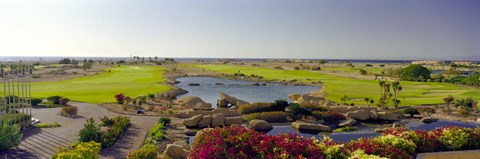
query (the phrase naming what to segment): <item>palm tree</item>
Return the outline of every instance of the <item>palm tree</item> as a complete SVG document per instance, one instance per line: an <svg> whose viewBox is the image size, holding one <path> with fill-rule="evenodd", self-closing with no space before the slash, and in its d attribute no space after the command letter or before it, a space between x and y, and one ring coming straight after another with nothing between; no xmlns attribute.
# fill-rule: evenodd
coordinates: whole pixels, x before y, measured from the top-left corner
<svg viewBox="0 0 480 159"><path fill-rule="evenodd" d="M402 85L401 87L400 82L396 81L392 83L392 85L394 96L393 95L394 99L394 104L395 108L397 108L399 103L401 103L398 100L398 96L400 91L402 90Z"/></svg>
<svg viewBox="0 0 480 159"><path fill-rule="evenodd" d="M366 101L367 105L368 107L369 105L369 101L371 100L367 97L365 97L364 100Z"/></svg>

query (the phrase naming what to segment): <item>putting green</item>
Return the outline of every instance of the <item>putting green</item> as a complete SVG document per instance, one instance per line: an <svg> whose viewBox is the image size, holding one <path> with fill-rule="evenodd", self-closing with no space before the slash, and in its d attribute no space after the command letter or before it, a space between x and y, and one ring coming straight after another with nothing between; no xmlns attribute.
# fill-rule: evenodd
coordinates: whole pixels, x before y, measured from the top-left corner
<svg viewBox="0 0 480 159"><path fill-rule="evenodd" d="M295 79L303 81L322 81L324 84L324 90L328 99L339 102L341 98L346 94L349 99L349 103L352 102L356 104L367 105L363 98L367 97L372 98L376 101L378 101L380 92L380 87L377 81L371 80L362 80L324 74L316 72L303 70L280 70L247 66L227 65L215 64L217 65L207 64L200 64L196 65L183 65L186 67L196 67L228 74L232 74L238 72L243 73L248 76L254 74L262 76L268 80L290 80ZM403 89L400 93L399 98L401 101L401 105L409 105L434 104L443 103L442 98L451 95L457 98L473 97L476 101L480 100L480 89L449 84L432 82L415 82L401 81Z"/></svg>
<svg viewBox="0 0 480 159"><path fill-rule="evenodd" d="M92 103L96 103L115 102L114 94L123 93L128 96L134 97L151 93L163 92L171 89L170 87L159 83L165 82L164 74L166 70L164 67L156 66L122 66L118 67L107 68L106 71L94 75L56 82L38 82L32 83L32 96L37 97L46 97L56 95L67 97L74 101L78 101ZM3 94L3 90L0 90L0 94ZM108 69L112 70L109 74Z"/></svg>

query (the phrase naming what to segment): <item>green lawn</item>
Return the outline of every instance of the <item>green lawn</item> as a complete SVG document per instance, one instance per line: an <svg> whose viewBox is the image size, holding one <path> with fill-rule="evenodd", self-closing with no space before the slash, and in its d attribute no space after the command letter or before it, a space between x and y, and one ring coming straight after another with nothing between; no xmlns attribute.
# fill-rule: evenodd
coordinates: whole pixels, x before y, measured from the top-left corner
<svg viewBox="0 0 480 159"><path fill-rule="evenodd" d="M318 73L316 72L301 70L278 70L274 69L232 65L220 65L200 64L198 65L189 65L192 67L202 68L223 73L233 74L239 71L247 75L254 74L263 76L268 80L289 80L294 79L306 81L321 81L324 83L326 96L329 100L337 101L338 102L342 96L346 95L350 98L349 102L365 105L364 97L374 98L378 102L380 88L377 81L371 80L361 80ZM443 103L442 98L449 95L452 95L458 98L473 97L476 101L480 100L480 89L473 88L441 83L436 83L412 82L402 81L403 90L400 94L401 105L409 105L430 104Z"/></svg>
<svg viewBox="0 0 480 159"><path fill-rule="evenodd" d="M133 97L144 94L160 92L164 92L172 88L158 83L165 81L164 74L166 69L159 66L122 66L120 67L115 67L111 68L111 74L107 71L99 73L98 75L94 75L67 80L56 82L40 82L32 83L32 96L37 97L46 97L56 95L67 97L74 101L79 101L91 103L102 103L115 101L114 95L120 93ZM0 94L3 94L3 90L0 90Z"/></svg>

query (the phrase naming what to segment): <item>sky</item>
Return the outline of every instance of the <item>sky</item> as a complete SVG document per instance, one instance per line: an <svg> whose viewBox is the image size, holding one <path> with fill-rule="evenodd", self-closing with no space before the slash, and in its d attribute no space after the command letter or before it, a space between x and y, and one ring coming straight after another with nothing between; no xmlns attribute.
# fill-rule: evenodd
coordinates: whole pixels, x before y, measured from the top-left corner
<svg viewBox="0 0 480 159"><path fill-rule="evenodd" d="M0 0L0 56L79 56L124 57L133 56L232 58L283 58L370 59L439 59L480 57L480 0L227 0L36 0L32 1L20 0Z"/></svg>

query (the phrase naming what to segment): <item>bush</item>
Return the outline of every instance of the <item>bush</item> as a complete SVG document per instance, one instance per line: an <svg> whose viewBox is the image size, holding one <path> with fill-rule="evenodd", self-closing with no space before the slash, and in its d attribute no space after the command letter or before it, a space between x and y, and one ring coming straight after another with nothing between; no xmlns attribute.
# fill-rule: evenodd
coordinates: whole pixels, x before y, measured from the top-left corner
<svg viewBox="0 0 480 159"><path fill-rule="evenodd" d="M106 116L105 116L101 118L100 119L102 123L101 125L104 126L111 126L116 122L112 119L114 118L110 118Z"/></svg>
<svg viewBox="0 0 480 159"><path fill-rule="evenodd" d="M121 92L120 94L118 94L114 96L118 104L123 104L126 99L126 95L125 97Z"/></svg>
<svg viewBox="0 0 480 159"><path fill-rule="evenodd" d="M345 120L346 118L343 114L335 112L329 112L331 111L325 112L320 111L316 111L311 114L318 120L323 120L327 122L333 123L337 123L342 120Z"/></svg>
<svg viewBox="0 0 480 159"><path fill-rule="evenodd" d="M63 106L67 105L67 103L71 100L68 98L61 98L60 97L59 102L60 105L65 105Z"/></svg>
<svg viewBox="0 0 480 159"><path fill-rule="evenodd" d="M288 108L287 112L290 117L294 119L296 119L301 115L311 115L312 113L312 111L308 109L302 107L298 104L295 103L291 104Z"/></svg>
<svg viewBox="0 0 480 159"><path fill-rule="evenodd" d="M61 125L56 122L54 123L40 123L35 125L35 127L40 128L51 128L60 127Z"/></svg>
<svg viewBox="0 0 480 159"><path fill-rule="evenodd" d="M2 120L4 124L5 123L11 125L20 123L22 121L30 121L31 119L31 115L23 113L14 113L16 114L11 114L1 115L0 118L0 125Z"/></svg>
<svg viewBox="0 0 480 159"><path fill-rule="evenodd" d="M61 96L49 96L51 97L47 97L47 100L54 104L60 104L60 99L63 97Z"/></svg>
<svg viewBox="0 0 480 159"><path fill-rule="evenodd" d="M52 155L52 159L98 159L99 157L99 152L101 148L99 143L93 142L81 142L76 145L77 146L72 146L72 148L61 148L59 152L53 156Z"/></svg>
<svg viewBox="0 0 480 159"><path fill-rule="evenodd" d="M417 114L421 114L417 111L417 109L413 107L407 107L407 108L403 110L404 115L405 114L409 114L410 116L411 117L412 117Z"/></svg>
<svg viewBox="0 0 480 159"><path fill-rule="evenodd" d="M78 112L78 107L76 106L64 106L66 107L62 107L60 113L59 113L61 116L72 117L76 116Z"/></svg>
<svg viewBox="0 0 480 159"><path fill-rule="evenodd" d="M102 143L102 139L101 137L102 133L99 127L95 124L95 120L93 118L89 118L88 120L87 118L85 125L84 123L84 128L80 130L79 135L80 138L79 139L80 142L88 142L93 141L98 143Z"/></svg>
<svg viewBox="0 0 480 159"><path fill-rule="evenodd" d="M436 110L434 108L430 107L417 107L417 110L422 116L427 117L436 112Z"/></svg>
<svg viewBox="0 0 480 159"><path fill-rule="evenodd" d="M149 145L145 145L140 149L128 154L127 157L127 159L156 159L157 157L157 147L155 145L147 144Z"/></svg>
<svg viewBox="0 0 480 159"><path fill-rule="evenodd" d="M249 114L245 116L245 119L250 120L257 119L264 120L268 122L286 122L287 120L287 113L279 111L274 111L276 112L271 112L253 113Z"/></svg>
<svg viewBox="0 0 480 159"><path fill-rule="evenodd" d="M466 147L467 146L470 139L467 129L463 129L456 127L450 127L448 128L440 129L441 133L442 136L437 139L449 150L461 150L461 149Z"/></svg>
<svg viewBox="0 0 480 159"><path fill-rule="evenodd" d="M366 154L375 155L377 155L381 157L393 158L404 159L413 159L413 156L411 155L406 151L402 149L397 148L389 144L372 139L371 139L362 138L355 141L353 141L349 142L344 145L344 148L346 152L351 154L356 151L359 150L364 150Z"/></svg>
<svg viewBox="0 0 480 159"><path fill-rule="evenodd" d="M194 139L188 158L312 158L323 159L323 154L321 149L315 145L312 139L308 139L291 134L287 135L286 134L282 135L270 136L239 126L230 126L232 127L217 128L203 132Z"/></svg>
<svg viewBox="0 0 480 159"><path fill-rule="evenodd" d="M31 105L34 106L38 106L41 102L42 104L42 99L40 98L32 98L31 101Z"/></svg>
<svg viewBox="0 0 480 159"><path fill-rule="evenodd" d="M160 144L161 140L164 138L164 134L163 130L165 122L160 121L153 126L150 129L146 140L145 143L152 144ZM168 119L170 118L165 118Z"/></svg>
<svg viewBox="0 0 480 159"><path fill-rule="evenodd" d="M358 151L353 152L349 158L347 159L387 159L389 158L382 157L375 155L370 155L366 154L364 150L356 150Z"/></svg>
<svg viewBox="0 0 480 159"><path fill-rule="evenodd" d="M171 119L169 118L163 117L159 119L159 122L164 124L165 126L170 125L171 121Z"/></svg>
<svg viewBox="0 0 480 159"><path fill-rule="evenodd" d="M412 155L415 153L416 145L412 141L408 140L398 137L391 135L383 135L385 136L380 136L374 139L376 140L383 143L390 145L396 148L401 149L407 152L411 155Z"/></svg>
<svg viewBox="0 0 480 159"><path fill-rule="evenodd" d="M119 138L123 135L130 125L131 125L130 120L128 117L118 116L116 116L111 119L111 120L115 121L113 125L106 130L108 131L106 131L101 134L102 142L102 147L107 148L113 146Z"/></svg>
<svg viewBox="0 0 480 159"><path fill-rule="evenodd" d="M6 122L2 122L1 124L0 131L0 150L7 150L19 145L22 138L22 134L20 132L20 128L17 124L11 125Z"/></svg>
<svg viewBox="0 0 480 159"><path fill-rule="evenodd" d="M464 106L459 106L457 109L457 113L462 116L469 116L471 113L472 109L470 107Z"/></svg>
<svg viewBox="0 0 480 159"><path fill-rule="evenodd" d="M5 100L7 104L8 104L12 103L18 99L19 99L19 97L14 95L8 95L10 96L5 96L4 98L4 102Z"/></svg>
<svg viewBox="0 0 480 159"><path fill-rule="evenodd" d="M301 107L307 109L311 111L327 111L330 109L326 106L324 106L309 104L303 104L305 105L300 105Z"/></svg>

